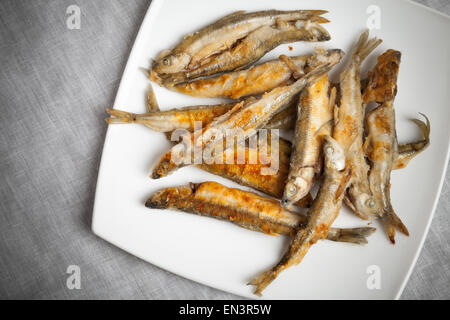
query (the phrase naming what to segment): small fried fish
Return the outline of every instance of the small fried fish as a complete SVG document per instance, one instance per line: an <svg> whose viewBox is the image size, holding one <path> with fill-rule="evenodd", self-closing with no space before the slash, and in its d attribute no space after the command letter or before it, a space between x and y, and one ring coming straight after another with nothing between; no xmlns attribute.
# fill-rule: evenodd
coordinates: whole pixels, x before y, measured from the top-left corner
<svg viewBox="0 0 450 320"><path fill-rule="evenodd" d="M335 117L334 136L336 140L346 151L346 158L349 166L352 172L351 184L347 193L346 202L358 216L364 219L368 219L375 216L375 204L370 190L368 178L369 165L366 160L363 150L363 139L364 131L363 127L365 110L361 94L360 67L365 58L382 42L375 38L369 39L369 31L367 30L361 34L352 54L350 64L340 75L340 84L341 98L338 113Z"/></svg>
<svg viewBox="0 0 450 320"><path fill-rule="evenodd" d="M340 210L345 192L350 182L351 174L350 169L346 166L345 151L334 139L329 136L325 136L323 150L325 156L324 173L324 180L309 212L306 224L303 228L299 230L291 241L288 249L281 259L279 263L272 268L253 279L249 284L255 286L255 294L260 295L265 288L278 276L280 272L289 267L300 263L308 251L311 246L319 240L326 238L332 224L336 218Z"/></svg>
<svg viewBox="0 0 450 320"><path fill-rule="evenodd" d="M314 179L321 170L321 161L320 157L323 141L323 136L331 134L333 114L335 103L334 99L335 95L335 89L332 90L333 94L330 100L328 75L325 75L314 83L310 84L302 93L299 100L297 113L299 118L296 125L293 146L293 152L291 157L289 174L282 200L282 205L288 207L308 194L313 185Z"/></svg>
<svg viewBox="0 0 450 320"><path fill-rule="evenodd" d="M305 41L325 41L330 39L329 33L319 24L329 21L319 16L327 11L319 10L308 10L286 11L269 10L249 13L241 11L227 16L210 25L209 25L194 33L184 37L183 41L170 50L166 50L157 57L152 67L152 76L160 79L167 84L174 84L198 77L245 67L258 60L267 52L282 43L304 40Z"/></svg>
<svg viewBox="0 0 450 320"><path fill-rule="evenodd" d="M254 66L249 69L231 72L208 78L196 80L172 86L168 86L169 89L192 96L199 97L226 97L236 99L246 96L261 94L277 87L287 85L292 83L293 71L281 59L277 59ZM341 59L344 54L341 50L337 49L322 51L310 55L291 57L292 62L297 66L301 76L324 64L336 65Z"/></svg>
<svg viewBox="0 0 450 320"><path fill-rule="evenodd" d="M391 242L395 244L395 229L409 236L408 230L394 211L391 203L390 192L390 177L394 161L397 158L398 150L397 138L395 126L395 118L394 101L397 91L397 78L401 56L401 52L390 49L378 57L378 63L369 74L369 82L363 97L365 101L375 101L380 105L367 114L366 120L367 136L364 146L364 150L371 163L369 178L369 182L377 215L381 220Z"/></svg>
<svg viewBox="0 0 450 320"><path fill-rule="evenodd" d="M149 208L164 209L173 209L204 216L212 217L231 222L247 229L271 235L287 235L294 236L302 227L306 221L306 216L282 208L278 201L260 196L254 193L227 187L215 182L205 182L193 185L167 188L156 193L147 200L145 205ZM347 229L331 228L326 239L341 242L349 242L362 245L367 243L366 237L373 233L376 228L365 227L361 228L351 228Z"/></svg>

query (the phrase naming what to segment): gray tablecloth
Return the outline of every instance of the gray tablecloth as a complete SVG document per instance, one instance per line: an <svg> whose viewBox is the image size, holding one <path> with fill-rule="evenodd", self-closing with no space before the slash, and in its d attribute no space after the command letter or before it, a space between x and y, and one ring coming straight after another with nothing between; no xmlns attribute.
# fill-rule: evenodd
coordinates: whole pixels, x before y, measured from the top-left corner
<svg viewBox="0 0 450 320"><path fill-rule="evenodd" d="M106 129L104 108L112 104L128 54L149 4L150 0L98 0L94 1L76 0L53 1L47 0L1 0L0 6L0 298L103 299L117 298L148 299L225 299L238 297L187 280L148 264L94 236L90 229L96 179ZM450 298L450 218L447 214L450 208L450 174L447 175L439 204L427 239L417 264L402 297L406 299L430 298L437 299ZM81 271L81 290L69 290L66 285L68 265L78 265ZM81 8L81 30L68 30L66 8L73 4ZM450 14L450 2L446 0L419 1L442 12Z"/></svg>

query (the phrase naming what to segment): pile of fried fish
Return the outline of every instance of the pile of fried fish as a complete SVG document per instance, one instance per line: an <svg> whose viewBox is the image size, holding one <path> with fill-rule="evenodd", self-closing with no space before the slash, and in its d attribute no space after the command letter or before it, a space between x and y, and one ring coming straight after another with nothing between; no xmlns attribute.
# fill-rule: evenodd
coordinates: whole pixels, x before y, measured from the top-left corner
<svg viewBox="0 0 450 320"><path fill-rule="evenodd" d="M187 36L174 48L162 52L154 61L148 73L150 80L168 89L196 97L219 97L233 99L229 104L190 106L185 108L160 111L151 86L149 87L147 113L135 114L113 109L106 109L111 117L106 119L108 123L139 123L159 132L169 134L178 129L186 130L183 141L175 144L159 161L154 168L151 177L158 180L186 164L174 160L174 155L190 157L192 146L202 149L224 143L217 136L224 138L239 132L240 138L247 141L258 134L258 129L282 129L295 130L292 142L277 136L278 142L274 147L269 141L264 144L246 145L240 159L229 164L214 160L225 157L228 150L226 145L220 153L211 152L206 160L192 164L199 168L229 179L241 185L258 190L260 194L227 187L215 182L207 182L163 189L148 199L145 205L150 208L171 209L222 219L251 230L273 235L287 235L291 237L290 244L280 261L272 268L254 278L249 284L255 286L255 294L259 295L285 268L299 264L311 246L321 239L360 244L367 243L366 237L376 230L370 227L343 229L331 227L339 212L343 202L361 219L379 219L390 241L395 244L395 230L409 236L408 230L394 211L390 198L390 176L392 170L404 168L412 158L429 146L430 123L424 114L425 122L413 119L422 132L423 139L412 143L398 144L396 135L394 102L397 91L397 78L401 56L399 51L389 49L378 57L376 65L360 80L360 65L380 43L379 39L369 37L368 30L362 33L348 57L348 65L340 74L338 83L329 82L328 72L341 61L345 53L339 49L319 49L310 55L290 56L282 55L277 59L254 65L265 54L281 44L301 41L320 42L330 40L330 35L322 24L330 21L321 16L328 11L318 10L285 11L269 10L249 13L243 11L235 12ZM278 159L278 169L270 173L268 161L250 161L266 157L271 148L276 148ZM320 186L313 200L310 191L315 184ZM194 130L195 122L203 124L200 134ZM305 214L299 213L297 207L304 208ZM270 174L262 174L264 168Z"/></svg>

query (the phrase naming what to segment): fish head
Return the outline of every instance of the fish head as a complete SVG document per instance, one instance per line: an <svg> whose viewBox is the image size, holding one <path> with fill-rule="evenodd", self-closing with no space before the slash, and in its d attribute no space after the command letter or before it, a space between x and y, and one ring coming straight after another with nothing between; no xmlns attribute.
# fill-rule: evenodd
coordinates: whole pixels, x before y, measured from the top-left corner
<svg viewBox="0 0 450 320"><path fill-rule="evenodd" d="M284 207L289 207L294 203L301 199L305 195L309 192L305 192L306 188L307 188L306 183L307 182L300 178L293 178L288 181L285 187L284 193L281 201L281 205Z"/></svg>
<svg viewBox="0 0 450 320"><path fill-rule="evenodd" d="M355 207L356 215L365 220L372 219L377 215L377 213L383 212L383 207L372 195L365 193L360 193L355 196L351 197L354 199L352 201Z"/></svg>
<svg viewBox="0 0 450 320"><path fill-rule="evenodd" d="M181 201L186 200L193 194L195 186L193 184L188 186L172 187L161 190L156 193L146 201L145 206L149 208L158 209L166 209L175 205L174 201Z"/></svg>
<svg viewBox="0 0 450 320"><path fill-rule="evenodd" d="M379 103L383 103L394 99L397 93L397 80L401 58L401 53L402 52L390 49L378 57L376 66L368 74L368 85L364 91L363 98L364 102L367 103L374 101Z"/></svg>
<svg viewBox="0 0 450 320"><path fill-rule="evenodd" d="M161 74L168 74L175 73L183 71L190 62L191 58L188 54L184 53L178 53L176 54L169 54L160 58L154 62L154 64L152 68L156 73Z"/></svg>
<svg viewBox="0 0 450 320"><path fill-rule="evenodd" d="M286 184L281 202L282 206L289 208L291 206L298 201L302 199L307 196L312 186L313 181L315 174L315 169L312 167L305 167L300 169L297 176L289 178Z"/></svg>
<svg viewBox="0 0 450 320"><path fill-rule="evenodd" d="M336 140L335 140L330 136L326 135L324 138L324 142L323 149L325 157L325 169L330 169L338 171L342 171L345 167L346 162L345 154L343 149Z"/></svg>

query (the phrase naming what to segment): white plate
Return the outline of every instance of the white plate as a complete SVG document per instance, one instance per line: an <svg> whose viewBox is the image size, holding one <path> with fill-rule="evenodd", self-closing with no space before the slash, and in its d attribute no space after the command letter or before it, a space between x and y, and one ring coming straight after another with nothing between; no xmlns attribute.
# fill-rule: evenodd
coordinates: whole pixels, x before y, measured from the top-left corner
<svg viewBox="0 0 450 320"><path fill-rule="evenodd" d="M410 238L397 234L397 244L392 246L381 228L372 236L367 247L323 241L314 246L300 265L286 270L264 292L264 298L283 299L312 299L321 298L366 299L395 298L399 296L413 267L428 230L441 188L448 157L450 133L449 46L450 23L448 17L405 1L380 0L248 1L237 0L215 1L153 0L141 27L128 61L114 105L116 108L138 113L144 112L144 97L147 81L139 67L147 67L160 50L170 47L179 41L182 36L203 26L226 14L239 10L287 9L326 9L331 12L325 16L333 22L326 25L333 39L320 45L327 48L341 48L348 52L360 33L366 26L368 6L375 5L380 9L381 28L371 32L385 40L365 64L364 70L373 66L377 56L389 48L395 48L403 53L398 83L399 90L396 102L397 129L400 143L420 138L417 127L408 120L423 111L431 120L431 147L406 168L392 173L392 199L394 207L410 231ZM234 225L213 219L172 211L150 210L143 206L147 197L159 189L194 182L214 180L230 186L238 186L231 182L192 167L183 168L165 179L153 180L148 177L153 164L170 147L164 135L138 125L115 125L108 128L98 179L92 227L94 233L117 246L151 263L192 280L246 297L255 297L246 283L254 276L278 261L287 243L286 237L273 237L242 229ZM214 99L195 99L154 86L161 109L216 102ZM292 52L284 45L267 54L262 60L277 57L280 53L299 54L311 52L316 43L294 43ZM333 226L353 227L367 225L344 208ZM371 266L380 269L381 289L368 289L367 282ZM342 70L346 60L336 70Z"/></svg>

